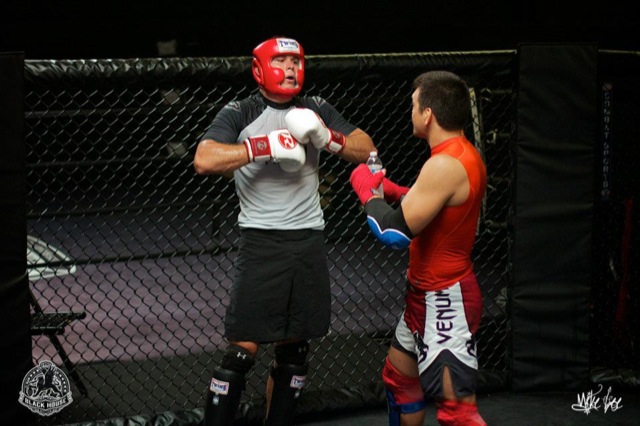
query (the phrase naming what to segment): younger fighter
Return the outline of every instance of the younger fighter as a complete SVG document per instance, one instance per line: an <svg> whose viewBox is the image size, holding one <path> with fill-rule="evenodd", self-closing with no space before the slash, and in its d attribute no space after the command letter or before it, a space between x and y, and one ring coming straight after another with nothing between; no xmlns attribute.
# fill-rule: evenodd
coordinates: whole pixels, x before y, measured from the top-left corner
<svg viewBox="0 0 640 426"><path fill-rule="evenodd" d="M302 46L294 39L277 37L264 41L253 50L252 73L260 89L247 98L228 103L217 115L199 143L194 160L195 171L200 174L233 174L240 206L238 221L241 234L235 266L235 277L225 318L225 335L229 344L219 365L214 369L206 397L205 426L229 426L233 424L245 383L245 376L253 367L260 344L275 343L275 360L267 385L267 413L265 425L289 425L306 379L309 339L324 337L330 324L330 286L323 232L325 224L318 191L319 153L328 152L353 162L363 162L375 148L371 139L366 133L347 121L336 109L322 98L297 96L303 88L305 64Z"/></svg>
<svg viewBox="0 0 640 426"><path fill-rule="evenodd" d="M383 378L387 390L390 426L423 426L426 400L433 397L436 401L437 419L441 425L486 426L476 407L476 387L477 357L474 336L481 318L482 301L471 259L481 204L486 188L486 168L476 148L464 137L464 127L470 115L470 99L467 84L454 73L433 70L421 75L414 80L412 99L412 122L414 135L427 140L431 149L431 156L424 164L412 188L399 186L385 177L383 172L372 174L365 165L358 166L351 175L351 183L365 209L369 225L374 235L384 244L397 249L409 247L408 284L405 298L406 306L397 326L383 371ZM377 194L379 184L383 183L384 199ZM388 203L401 202L397 208L392 208Z"/></svg>

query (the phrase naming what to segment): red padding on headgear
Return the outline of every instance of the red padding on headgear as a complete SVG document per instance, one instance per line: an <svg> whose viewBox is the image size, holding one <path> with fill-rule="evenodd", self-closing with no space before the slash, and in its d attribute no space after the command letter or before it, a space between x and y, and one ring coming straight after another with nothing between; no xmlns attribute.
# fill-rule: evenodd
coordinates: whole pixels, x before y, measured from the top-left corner
<svg viewBox="0 0 640 426"><path fill-rule="evenodd" d="M288 38L271 38L258 45L253 51L252 72L254 78L260 87L264 88L267 92L282 95L288 95L292 96L296 95L301 91L304 81L304 52L302 46L295 40ZM300 66L296 77L298 85L294 88L284 88L279 85L284 81L284 72L280 69L271 66L271 61L275 56L292 55L297 57L300 61Z"/></svg>

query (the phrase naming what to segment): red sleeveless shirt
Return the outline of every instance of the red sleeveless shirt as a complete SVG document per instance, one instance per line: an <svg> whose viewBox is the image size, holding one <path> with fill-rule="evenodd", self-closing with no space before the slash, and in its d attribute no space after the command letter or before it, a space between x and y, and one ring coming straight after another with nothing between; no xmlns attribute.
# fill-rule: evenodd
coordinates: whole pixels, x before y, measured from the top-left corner
<svg viewBox="0 0 640 426"><path fill-rule="evenodd" d="M475 240L477 225L483 198L486 188L486 167L478 151L463 135L445 141L432 149L431 155L448 155L458 160L466 170L469 183L469 194L467 199L462 205L450 207L445 206L431 222L410 243L408 278L412 285L424 291L436 291L449 287L473 271L471 253Z"/></svg>

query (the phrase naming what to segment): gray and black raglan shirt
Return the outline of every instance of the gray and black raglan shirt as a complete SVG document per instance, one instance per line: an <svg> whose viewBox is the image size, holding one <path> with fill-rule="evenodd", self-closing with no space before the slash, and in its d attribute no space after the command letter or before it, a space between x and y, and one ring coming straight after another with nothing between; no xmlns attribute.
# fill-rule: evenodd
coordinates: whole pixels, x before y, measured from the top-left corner
<svg viewBox="0 0 640 426"><path fill-rule="evenodd" d="M320 204L318 189L319 183L318 173L320 153L311 143L302 146L306 149L306 162L300 170L292 173L283 171L277 163L250 163L234 171L235 188L240 204L238 223L241 228L275 229L282 230L309 229L323 230L324 220ZM285 116L288 111L296 107L308 108L316 112L322 119L326 126L347 135L354 131L357 127L350 123L331 105L320 97L296 97L290 102L283 104L271 102L258 92L246 98L228 103L217 115L201 139L211 139L222 143L239 144L248 137L268 134L272 131L286 128Z"/></svg>

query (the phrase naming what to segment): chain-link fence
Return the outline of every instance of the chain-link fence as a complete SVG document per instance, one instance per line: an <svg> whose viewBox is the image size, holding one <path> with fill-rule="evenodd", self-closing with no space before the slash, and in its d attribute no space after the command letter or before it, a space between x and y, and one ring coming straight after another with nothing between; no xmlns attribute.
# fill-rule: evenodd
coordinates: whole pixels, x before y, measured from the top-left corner
<svg viewBox="0 0 640 426"><path fill-rule="evenodd" d="M256 88L249 74L249 58L174 59L74 61L26 61L26 123L30 283L36 307L48 312L71 311L85 313L57 337L62 345L57 349L49 335L34 336L33 360L51 359L69 373L75 402L59 414L39 420L48 425L200 408L213 366L217 365L225 346L222 331L238 236L236 225L238 206L232 182L220 176L197 177L191 163L198 138L224 103L246 96ZM306 95L321 95L372 136L391 178L409 186L429 155L427 143L411 136L410 99L412 78L429 69L449 69L465 77L472 91L473 115L467 134L486 159L489 178L474 257L484 302L482 325L477 338L483 384L501 383L508 373L506 290L509 279L509 214L511 203L515 109L515 52L308 57ZM370 234L348 180L353 165L328 154L321 159L321 199L327 225L325 234L331 275L332 321L329 335L313 344L306 395L339 389L366 389L380 383L380 374L391 333L401 310L408 253L384 248ZM259 354L256 368L249 374L245 402L261 400L273 349L267 345ZM69 362L63 366L63 353L68 354Z"/></svg>

